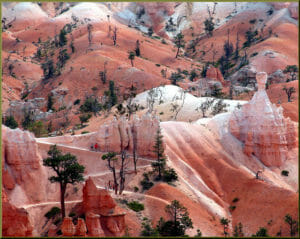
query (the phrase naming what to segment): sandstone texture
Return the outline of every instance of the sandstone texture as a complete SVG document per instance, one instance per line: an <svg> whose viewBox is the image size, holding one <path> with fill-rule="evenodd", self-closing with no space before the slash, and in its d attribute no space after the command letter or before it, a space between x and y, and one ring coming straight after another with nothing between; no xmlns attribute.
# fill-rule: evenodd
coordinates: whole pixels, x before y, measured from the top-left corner
<svg viewBox="0 0 300 239"><path fill-rule="evenodd" d="M230 120L230 132L244 144L244 152L249 156L253 155L260 159L266 166L274 166L279 167L287 158L288 150L294 148L296 144L296 129L294 123L288 118L284 118L281 106L278 108L270 102L265 90L265 85L267 78L267 73L257 73L258 90L254 95L251 101L235 111Z"/></svg>
<svg viewBox="0 0 300 239"><path fill-rule="evenodd" d="M125 212L117 206L113 199L110 195L109 192L103 189L98 189L90 177L86 182L83 191L83 209L87 218L86 217L86 222L88 231L88 235L93 236L100 236L104 234L110 236L121 236L124 234L125 226Z"/></svg>
<svg viewBox="0 0 300 239"><path fill-rule="evenodd" d="M2 190L2 235L8 237L28 237L32 236L33 227L30 221L28 212L25 209L21 208L17 208L9 202L6 194L4 190Z"/></svg>

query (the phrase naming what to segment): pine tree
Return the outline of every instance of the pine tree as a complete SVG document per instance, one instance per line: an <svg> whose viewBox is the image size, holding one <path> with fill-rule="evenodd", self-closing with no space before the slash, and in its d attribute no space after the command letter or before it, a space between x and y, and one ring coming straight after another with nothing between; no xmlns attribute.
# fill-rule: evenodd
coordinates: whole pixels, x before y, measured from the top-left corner
<svg viewBox="0 0 300 239"><path fill-rule="evenodd" d="M74 184L78 182L84 181L83 174L85 167L81 165L77 162L77 157L69 153L63 155L61 151L57 147L56 145L53 145L48 152L49 157L44 159L43 160L43 165L52 168L55 172L57 176L51 176L49 179L51 183L56 183L57 181L60 185L60 193L62 218L66 217L65 216L65 201L64 203L66 189L68 184Z"/></svg>
<svg viewBox="0 0 300 239"><path fill-rule="evenodd" d="M162 177L162 174L164 170L166 163L166 161L164 153L163 140L163 135L162 137L160 126L157 131L156 137L155 140L154 151L153 151L156 155L156 161L152 163L152 167L155 169L152 171L158 172L158 176L157 178L159 181Z"/></svg>
<svg viewBox="0 0 300 239"><path fill-rule="evenodd" d="M175 44L177 48L177 52L175 58L177 58L179 53L180 48L183 48L185 46L185 42L183 38L184 38L184 36L181 32L177 34L174 39L175 40Z"/></svg>

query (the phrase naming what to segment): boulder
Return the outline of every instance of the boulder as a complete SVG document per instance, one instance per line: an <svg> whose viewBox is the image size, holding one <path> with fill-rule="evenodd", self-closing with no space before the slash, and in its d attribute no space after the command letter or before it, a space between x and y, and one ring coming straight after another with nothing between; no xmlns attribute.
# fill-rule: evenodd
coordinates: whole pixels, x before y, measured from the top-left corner
<svg viewBox="0 0 300 239"><path fill-rule="evenodd" d="M260 73L257 73L256 80L257 78L258 90L249 103L243 105L240 109L236 109L231 116L229 128L231 133L244 144L244 153L249 156L253 155L258 158L261 162L267 166L273 166L280 167L287 158L289 149L296 147L296 128L293 122L288 118L284 118L281 106L278 108L273 104L271 103L265 90L265 84L267 79L267 75L264 71Z"/></svg>

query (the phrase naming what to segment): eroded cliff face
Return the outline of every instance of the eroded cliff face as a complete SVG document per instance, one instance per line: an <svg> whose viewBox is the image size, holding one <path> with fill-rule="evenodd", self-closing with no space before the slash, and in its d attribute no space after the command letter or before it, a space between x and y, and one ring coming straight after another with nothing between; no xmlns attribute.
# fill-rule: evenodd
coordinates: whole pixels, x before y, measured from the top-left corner
<svg viewBox="0 0 300 239"><path fill-rule="evenodd" d="M83 210L86 216L86 222L89 236L121 236L124 234L125 224L125 211L118 207L113 199L107 191L103 189L98 189L90 177L86 182L83 191Z"/></svg>
<svg viewBox="0 0 300 239"><path fill-rule="evenodd" d="M7 127L2 125L2 153L3 175L3 182L4 188L11 199L12 203L17 206L29 203L44 201L46 197L46 190L45 186L47 181L47 176L45 170L42 165L42 162L35 139L32 133L18 129L13 130Z"/></svg>
<svg viewBox="0 0 300 239"><path fill-rule="evenodd" d="M22 208L20 209L11 204L8 199L5 191L3 189L2 192L2 235L5 236L17 236L21 237L28 236L32 236L33 227L30 221L28 212L24 209Z"/></svg>
<svg viewBox="0 0 300 239"><path fill-rule="evenodd" d="M274 166L279 167L287 158L288 150L294 148L296 145L296 128L293 122L288 118L284 118L282 107L277 107L271 103L265 90L265 85L267 78L267 74L263 72L257 73L256 77L258 85L258 90L254 95L250 102L242 106L242 108L234 111L230 119L230 132L238 139L244 143L244 153L249 156L253 155L260 159L261 162L267 166Z"/></svg>
<svg viewBox="0 0 300 239"><path fill-rule="evenodd" d="M139 156L150 157L154 156L153 150L153 146L155 141L155 136L159 125L159 121L158 117L146 114L141 117L134 116L134 118L130 120L126 120L126 118L122 116L119 120L115 119L111 122L107 124L102 125L98 131L95 135L94 142L97 142L99 146L101 151L110 152L108 151L120 152L125 149L132 152L134 148Z"/></svg>

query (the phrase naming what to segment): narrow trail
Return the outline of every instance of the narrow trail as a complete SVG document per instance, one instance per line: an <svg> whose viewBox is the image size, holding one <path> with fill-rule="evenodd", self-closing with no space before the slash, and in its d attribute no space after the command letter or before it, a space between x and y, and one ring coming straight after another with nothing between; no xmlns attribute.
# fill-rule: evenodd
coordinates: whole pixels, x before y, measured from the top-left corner
<svg viewBox="0 0 300 239"><path fill-rule="evenodd" d="M59 147L67 149L79 151L84 152L88 154L92 154L90 155L95 156L101 155L108 152L102 151L92 151L88 149L79 147L72 146L58 143L56 145ZM55 145L55 143L48 142L44 141L39 141L37 138L36 140L39 145L47 145L52 146L50 145ZM151 159L143 157L138 157L138 160L142 160L150 162L153 162L153 159ZM127 156L132 157L133 157L133 155L128 153L127 152ZM117 155L119 155L118 153Z"/></svg>
<svg viewBox="0 0 300 239"><path fill-rule="evenodd" d="M125 190L123 192L124 197L125 196L128 194L133 194L139 196L146 197L144 198L149 198L155 200L157 200L166 204L169 204L170 202L161 198L155 196L149 195L144 194L136 192ZM34 204L29 204L21 206L19 207L22 208L27 209L34 208L42 206L55 205L60 205L60 201L51 201L49 202L45 202ZM78 203L82 202L82 200L73 200L71 201L65 201L65 204L69 204ZM99 189L105 189L104 187L98 186L96 187ZM112 195L114 199L114 194L112 194ZM120 196L122 196L121 194Z"/></svg>

